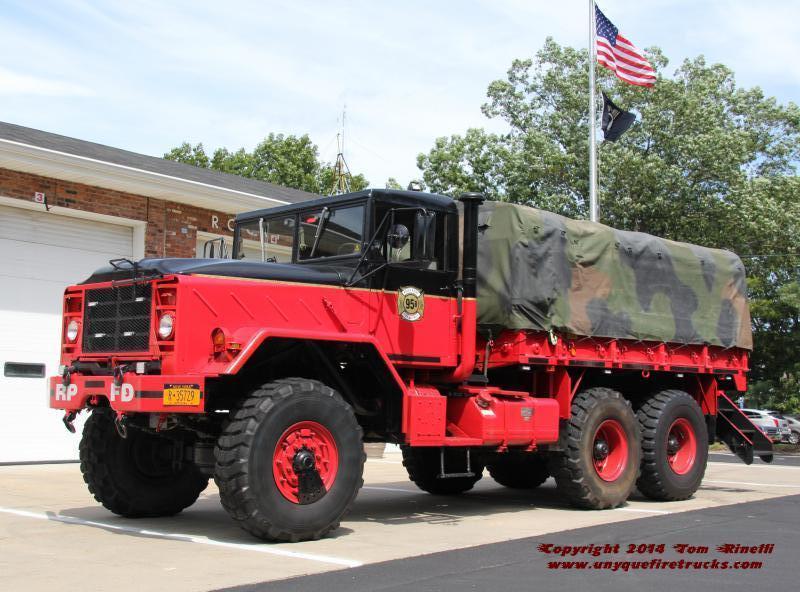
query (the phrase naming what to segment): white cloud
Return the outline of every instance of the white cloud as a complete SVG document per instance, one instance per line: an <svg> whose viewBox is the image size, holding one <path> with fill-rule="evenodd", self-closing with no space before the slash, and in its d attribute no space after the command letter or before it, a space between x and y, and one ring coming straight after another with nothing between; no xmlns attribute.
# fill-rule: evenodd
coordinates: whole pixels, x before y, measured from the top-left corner
<svg viewBox="0 0 800 592"><path fill-rule="evenodd" d="M51 97L90 96L94 94L89 88L73 82L15 72L6 68L0 67L0 95L30 95Z"/></svg>

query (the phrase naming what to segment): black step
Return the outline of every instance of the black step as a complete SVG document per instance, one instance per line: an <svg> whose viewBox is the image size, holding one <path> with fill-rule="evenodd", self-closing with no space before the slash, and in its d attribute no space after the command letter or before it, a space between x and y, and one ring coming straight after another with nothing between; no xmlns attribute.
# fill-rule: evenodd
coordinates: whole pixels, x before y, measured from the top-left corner
<svg viewBox="0 0 800 592"><path fill-rule="evenodd" d="M772 443L734 403L725 394L720 392L718 396L718 418L722 420L716 422L716 437L727 445L732 452L747 464L752 464L754 456L759 456L765 462L771 462L773 452Z"/></svg>

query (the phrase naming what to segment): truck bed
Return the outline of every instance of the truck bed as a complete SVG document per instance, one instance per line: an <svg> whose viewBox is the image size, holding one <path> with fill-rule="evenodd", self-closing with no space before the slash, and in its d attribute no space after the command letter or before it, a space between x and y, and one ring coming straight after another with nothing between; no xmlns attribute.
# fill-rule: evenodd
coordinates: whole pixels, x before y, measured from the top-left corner
<svg viewBox="0 0 800 592"><path fill-rule="evenodd" d="M504 329L528 329L595 337L654 342L642 349L655 349L660 342L752 349L752 339L746 295L745 270L741 261L733 252L672 241L639 232L622 231L597 223L572 219L529 207L501 202L487 202L480 207L479 221L477 294L479 327L496 335Z"/></svg>

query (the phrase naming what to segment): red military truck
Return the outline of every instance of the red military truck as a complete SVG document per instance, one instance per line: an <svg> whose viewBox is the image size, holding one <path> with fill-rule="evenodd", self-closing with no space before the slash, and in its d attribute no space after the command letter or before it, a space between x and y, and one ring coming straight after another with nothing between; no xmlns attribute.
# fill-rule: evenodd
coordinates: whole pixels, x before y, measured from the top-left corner
<svg viewBox="0 0 800 592"><path fill-rule="evenodd" d="M678 266L680 243L636 251L644 236L532 211L491 209L478 194L463 194L459 204L447 197L417 192L372 190L238 215L231 258L116 260L64 294L61 375L50 378L50 405L64 410L67 429L82 410L90 412L80 445L81 470L92 494L110 511L128 517L172 515L191 505L214 476L224 508L244 529L265 540L294 541L319 538L338 526L363 484L364 442L399 443L409 476L421 489L440 496L466 492L487 471L500 485L534 489L552 475L561 493L578 508L604 509L622 505L636 485L643 494L658 500L683 500L697 491L705 470L708 446L717 436L749 464L755 454L771 461L771 442L730 402L727 392L744 390L748 359L747 342L734 339L736 331L749 337L749 319L727 281L715 283L714 274L736 258L717 251L696 255L707 293L692 296L693 264ZM701 327L711 317L713 333L724 334L718 345ZM669 327L666 339L647 325L654 320ZM631 280L637 300L625 300ZM592 260L597 244L610 245Z"/></svg>

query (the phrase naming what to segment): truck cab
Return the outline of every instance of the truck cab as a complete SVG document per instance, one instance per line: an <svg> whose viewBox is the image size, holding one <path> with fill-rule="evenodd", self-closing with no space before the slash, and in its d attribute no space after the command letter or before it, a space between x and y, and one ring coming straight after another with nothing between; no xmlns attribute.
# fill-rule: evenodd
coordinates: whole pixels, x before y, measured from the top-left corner
<svg viewBox="0 0 800 592"><path fill-rule="evenodd" d="M237 217L233 253L233 261L283 264L294 266L287 273L300 282L314 284L313 274L319 272L336 273L335 283L343 287L343 304L336 312L346 324L359 324L384 345L387 356L394 361L438 367L455 365L457 354L449 344L456 339L451 299L459 297L459 219L455 202L449 198L416 192L384 191L373 190L341 197L325 198L307 203L248 213ZM402 328L405 322L413 322L413 336ZM386 314L401 306L401 314ZM365 297L371 302L364 307Z"/></svg>

